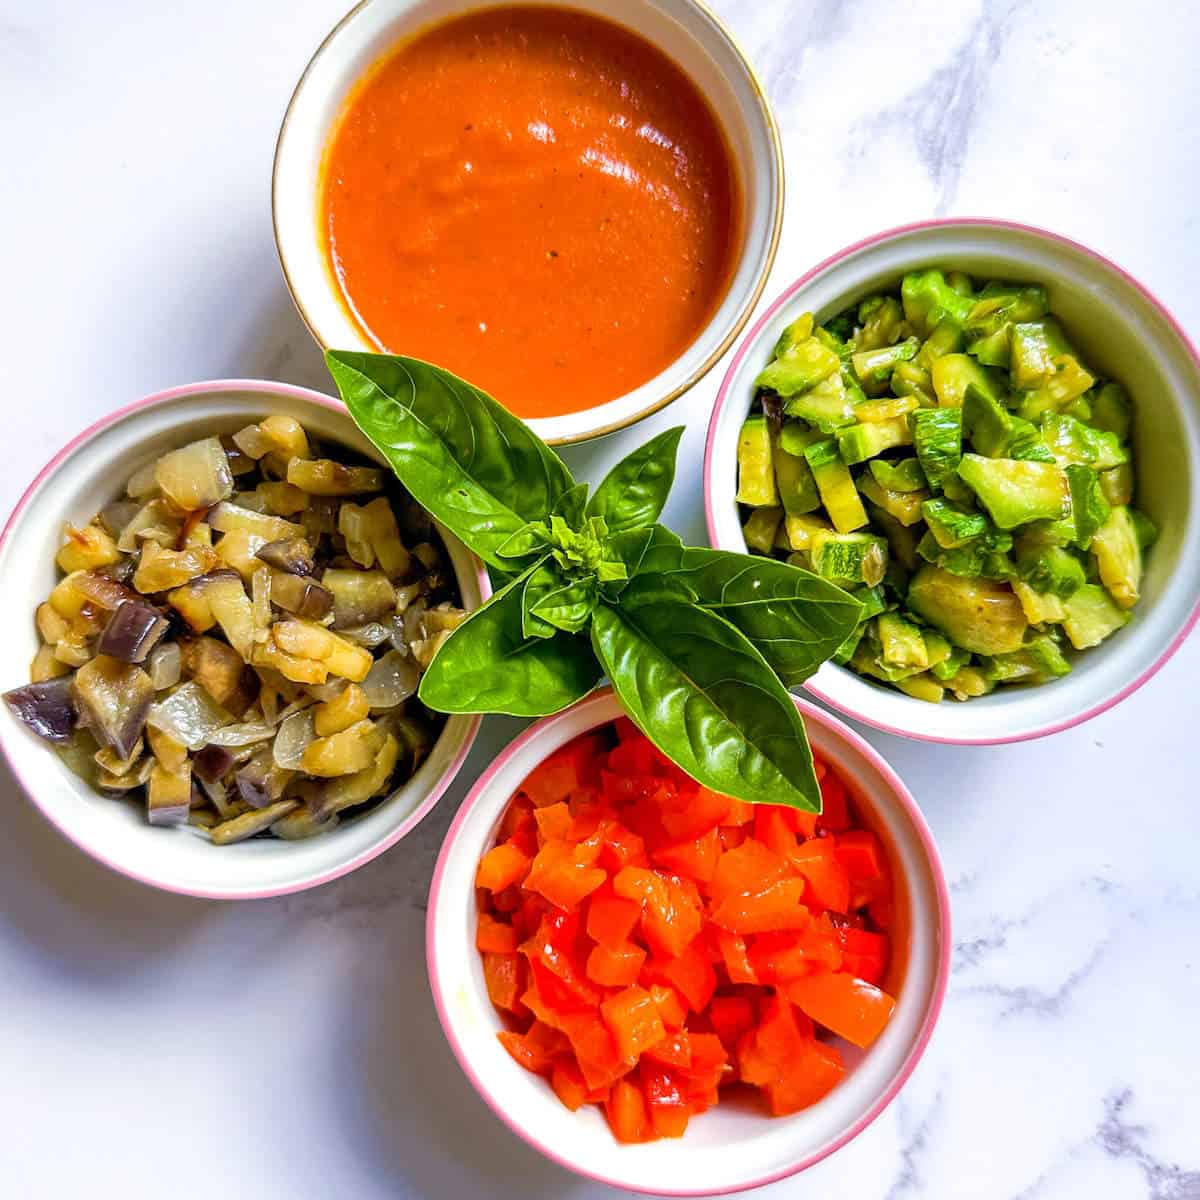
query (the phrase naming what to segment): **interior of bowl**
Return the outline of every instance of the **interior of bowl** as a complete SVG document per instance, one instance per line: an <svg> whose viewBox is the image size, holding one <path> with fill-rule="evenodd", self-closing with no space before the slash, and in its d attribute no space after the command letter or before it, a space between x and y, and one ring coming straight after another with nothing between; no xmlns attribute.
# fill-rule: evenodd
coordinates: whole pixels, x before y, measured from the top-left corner
<svg viewBox="0 0 1200 1200"><path fill-rule="evenodd" d="M844 777L863 821L878 833L888 849L897 884L896 952L888 984L899 1000L893 1018L875 1045L865 1053L842 1047L850 1069L844 1081L817 1105L795 1116L773 1120L751 1105L724 1102L691 1122L684 1138L634 1146L616 1145L600 1110L592 1105L573 1113L564 1108L545 1081L515 1064L495 1038L503 1026L487 995L479 956L474 949L476 914L473 880L479 857L490 847L508 801L530 770L550 752L579 734L621 715L617 701L607 690L527 731L497 760L468 796L443 846L431 892L427 941L431 979L443 1026L462 1065L496 1113L536 1148L572 1169L620 1187L665 1194L703 1194L751 1186L800 1170L838 1147L864 1127L887 1104L915 1064L935 1020L948 973L949 915L945 885L931 840L902 784L868 745L827 714L800 700L813 748Z"/></svg>
<svg viewBox="0 0 1200 1200"><path fill-rule="evenodd" d="M1148 553L1142 596L1130 624L1100 646L1074 657L1070 675L1039 687L1008 686L966 703L919 701L827 663L808 685L812 692L852 716L884 729L912 736L959 742L997 742L1042 735L1095 715L1143 682L1172 651L1194 617L1200 588L1200 365L1182 333L1160 306L1127 275L1089 251L1065 239L1023 227L990 222L931 223L871 239L817 267L774 303L740 347L724 382L710 429L706 474L709 531L715 546L745 550L735 499L737 434L753 396L753 378L768 360L779 330L805 310L824 320L871 292L896 287L905 271L928 266L962 270L979 279L995 278L1044 283L1051 305L1090 364L1126 385L1135 403L1134 450L1138 503L1159 525L1160 539Z"/></svg>
<svg viewBox="0 0 1200 1200"><path fill-rule="evenodd" d="M581 412L530 421L540 436L553 443L572 442L610 432L654 411L697 380L726 349L753 309L773 261L782 211L782 170L777 134L764 95L745 60L716 19L692 0L531 0L591 12L628 27L667 53L704 92L726 133L743 195L742 244L725 298L702 332L675 363L631 393ZM435 23L482 6L479 0L368 0L352 11L323 44L297 87L280 133L274 169L273 200L277 246L293 298L313 334L324 347L373 349L347 313L327 260L322 237L318 187L325 145L346 100L363 74L399 41Z"/></svg>
<svg viewBox="0 0 1200 1200"><path fill-rule="evenodd" d="M24 788L55 825L88 852L122 872L168 890L228 898L281 893L315 885L360 865L402 836L432 806L463 760L477 726L477 717L450 717L426 762L390 798L324 836L294 843L261 837L227 847L214 847L197 828L151 828L139 804L100 795L68 770L55 753L0 704L0 745ZM6 581L0 607L7 635L0 643L0 687L7 689L28 682L29 663L39 643L32 615L57 580L55 558L65 520L85 524L101 507L120 496L128 476L166 451L202 436L232 432L273 412L295 416L311 432L382 461L337 402L301 390L250 385L212 390L204 384L132 407L70 447L36 483L17 510L0 547L0 569ZM442 530L466 608L481 603L481 576L476 561L457 540Z"/></svg>

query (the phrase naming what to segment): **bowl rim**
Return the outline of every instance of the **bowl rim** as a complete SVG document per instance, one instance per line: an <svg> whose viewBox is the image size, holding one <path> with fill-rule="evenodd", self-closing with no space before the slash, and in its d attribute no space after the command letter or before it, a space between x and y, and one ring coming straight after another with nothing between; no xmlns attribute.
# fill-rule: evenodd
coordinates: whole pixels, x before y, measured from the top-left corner
<svg viewBox="0 0 1200 1200"><path fill-rule="evenodd" d="M60 821L42 802L37 790L26 781L9 750L7 737L0 732L0 755L27 797L49 823L82 852L116 872L152 888L195 898L230 901L260 899L292 894L320 886L356 870L395 845L430 812L459 773L476 739L482 717L474 714L465 726L461 746L427 795L394 830L355 857L311 877L269 888L211 890L183 885L141 873L103 855L79 837L71 825ZM191 383L162 390L114 409L71 438L38 472L20 496L0 531L0 551L18 526L27 504L65 460L88 441L136 412L199 395L224 395L236 393L283 397L303 403L312 403L348 418L348 409L333 397L301 386L265 380L228 378ZM491 594L490 581L481 560L471 554L483 604Z"/></svg>
<svg viewBox="0 0 1200 1200"><path fill-rule="evenodd" d="M996 229L1020 233L1062 244L1099 264L1137 291L1162 318L1200 371L1200 351L1170 309L1147 287L1113 260L1069 236L1032 224L999 218L963 216L922 220L888 228L847 245L814 265L788 286L759 316L733 355L719 389L708 426L703 466L703 483L706 528L710 545L719 546L714 495L713 459L720 420L726 404L730 402L735 375L769 323L812 280L858 252L905 235L931 229ZM1114 694L1070 716L1019 733L960 738L894 726L826 692L813 677L802 686L814 696L848 716L884 732L913 740L956 746L1004 745L1041 738L1075 727L1111 709L1142 687L1173 657L1200 620L1200 596L1188 616L1160 655Z"/></svg>
<svg viewBox="0 0 1200 1200"><path fill-rule="evenodd" d="M902 779L876 748L837 716L794 694L792 700L806 721L814 721L855 750L879 773L899 811L911 824L926 858L935 891L940 938L936 953L933 989L914 1040L887 1089L846 1129L795 1164L716 1190L709 1188L655 1188L652 1194L676 1197L728 1195L774 1183L804 1171L848 1144L882 1114L906 1083L925 1052L938 1021L949 983L953 944L949 887L935 840L922 811ZM443 839L431 883L426 916L426 958L430 987L439 1021L458 1064L489 1108L511 1131L550 1160L580 1176L608 1185L650 1194L623 1179L583 1169L537 1137L513 1117L477 1071L455 1031L442 988L435 929L440 894L448 864L462 828L471 812L483 801L497 774L516 756L556 726L566 715L608 706L616 694L607 685L560 712L538 720L512 741L477 779L460 806ZM611 718L599 718L588 729Z"/></svg>
<svg viewBox="0 0 1200 1200"><path fill-rule="evenodd" d="M541 435L548 446L581 444L631 427L656 413L695 387L716 365L742 333L753 314L770 278L780 243L785 210L785 163L781 134L768 94L751 60L731 30L705 0L681 0L724 41L744 71L756 101L756 107L772 148L768 164L774 193L769 240L758 272L720 342L687 376L659 398L625 418L572 435ZM271 223L276 252L291 301L311 337L323 352L333 349L318 332L301 299L293 280L280 231L277 199L282 151L298 98L316 64L359 12L378 0L358 0L328 31L311 55L292 90L276 136L271 173ZM492 7L497 0L474 0L479 8ZM697 338L712 324L712 317L697 334ZM555 418L534 418L535 423Z"/></svg>

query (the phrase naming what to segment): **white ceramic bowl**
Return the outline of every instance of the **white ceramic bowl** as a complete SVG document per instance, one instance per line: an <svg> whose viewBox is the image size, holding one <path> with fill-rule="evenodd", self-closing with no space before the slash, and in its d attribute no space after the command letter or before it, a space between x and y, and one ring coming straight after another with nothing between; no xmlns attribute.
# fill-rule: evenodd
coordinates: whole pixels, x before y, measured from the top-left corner
<svg viewBox="0 0 1200 1200"><path fill-rule="evenodd" d="M887 984L899 1001L891 1022L868 1053L842 1047L850 1069L840 1085L814 1107L789 1118L768 1119L759 1110L726 1102L691 1121L684 1138L626 1147L615 1142L601 1112L591 1105L573 1114L560 1103L545 1080L517 1066L495 1038L503 1026L489 1000L474 942L476 921L474 874L479 858L492 844L500 820L514 792L533 767L565 742L622 714L616 697L606 689L528 729L498 758L470 791L444 841L431 887L426 938L431 987L442 1025L460 1064L487 1103L512 1130L545 1155L578 1173L618 1187L671 1196L708 1195L758 1186L807 1168L856 1136L886 1107L910 1074L931 1036L947 985L951 944L948 890L931 835L910 793L875 750L844 724L812 705L797 699L814 749L845 779L862 820L876 831L888 849L896 881L897 917L895 953Z"/></svg>
<svg viewBox="0 0 1200 1200"><path fill-rule="evenodd" d="M450 716L431 753L412 778L380 805L326 835L300 842L254 839L228 847L215 847L196 829L151 828L138 805L98 794L67 769L53 751L0 704L0 749L29 796L55 826L87 853L126 875L165 890L213 898L254 898L297 891L337 878L375 857L404 836L431 809L461 767L478 728L478 717ZM54 560L66 519L81 524L120 495L130 474L165 451L207 434L232 432L273 412L293 415L311 431L382 462L380 455L354 426L342 404L319 393L287 385L253 380L200 383L159 393L113 413L80 434L51 460L21 497L0 537L0 617L6 636L0 640L0 690L27 683L29 664L39 642L32 616L58 578ZM456 538L441 529L466 608L476 608L491 591L481 565Z"/></svg>
<svg viewBox="0 0 1200 1200"><path fill-rule="evenodd" d="M613 432L655 412L690 388L716 363L745 324L765 284L776 250L783 210L783 163L778 132L762 86L721 21L695 0L533 0L594 13L631 29L669 55L701 89L726 132L743 195L742 245L725 299L689 348L663 372L628 394L578 413L530 420L530 425L549 444L570 443ZM478 0L364 0L345 16L320 46L297 85L280 130L273 173L273 212L277 249L294 302L316 340L325 348L375 350L349 317L331 271L322 242L318 184L326 142L354 85L381 56L424 28L468 11L491 6Z"/></svg>
<svg viewBox="0 0 1200 1200"><path fill-rule="evenodd" d="M989 744L1039 737L1073 726L1111 707L1146 681L1179 646L1200 613L1200 356L1162 304L1124 271L1092 250L1051 232L1007 222L977 218L926 222L885 232L845 249L807 272L768 308L739 347L722 384L709 427L704 482L709 536L715 548L746 550L735 501L737 437L753 395L753 378L768 360L779 330L805 310L824 320L870 292L897 285L905 271L935 265L963 270L977 277L1039 282L1048 286L1051 305L1090 364L1127 385L1135 402L1134 442L1137 502L1159 524L1161 538L1148 554L1143 593L1130 625L1102 644L1074 658L1070 675L1042 687L1001 687L986 697L931 706L828 662L806 686L815 695L858 720L903 736L960 744Z"/></svg>

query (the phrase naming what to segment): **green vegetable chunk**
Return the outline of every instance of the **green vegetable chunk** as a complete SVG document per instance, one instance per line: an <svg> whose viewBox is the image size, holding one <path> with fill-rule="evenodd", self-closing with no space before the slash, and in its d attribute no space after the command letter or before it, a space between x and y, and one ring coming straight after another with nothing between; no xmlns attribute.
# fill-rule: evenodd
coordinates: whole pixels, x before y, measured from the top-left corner
<svg viewBox="0 0 1200 1200"><path fill-rule="evenodd" d="M801 419L815 426L823 432L830 433L854 422L854 398L847 388L841 374L837 373L828 377L806 392L789 398L784 406L787 416Z"/></svg>
<svg viewBox="0 0 1200 1200"><path fill-rule="evenodd" d="M888 490L909 493L923 490L926 485L926 480L917 458L906 458L894 462L876 458L869 463L870 473L880 485Z"/></svg>
<svg viewBox="0 0 1200 1200"><path fill-rule="evenodd" d="M867 524L867 516L847 466L840 456L837 443L833 438L810 445L804 451L825 508L836 530L841 533L848 533Z"/></svg>
<svg viewBox="0 0 1200 1200"><path fill-rule="evenodd" d="M908 605L913 612L946 635L954 644L973 653L991 655L1015 652L1021 647L1028 624L1019 601L1008 586L992 581L959 577L932 565L926 565L917 572L909 586Z"/></svg>
<svg viewBox="0 0 1200 1200"><path fill-rule="evenodd" d="M775 442L772 455L777 490L785 513L789 515L799 515L814 511L822 504L809 466L802 453L797 455L784 449L781 438Z"/></svg>
<svg viewBox="0 0 1200 1200"><path fill-rule="evenodd" d="M747 547L762 554L770 554L774 547L783 517L783 509L777 506L764 506L753 509L743 527L743 532Z"/></svg>
<svg viewBox="0 0 1200 1200"><path fill-rule="evenodd" d="M1137 527L1130 509L1124 505L1112 509L1107 519L1091 538L1091 551L1096 561L1101 581L1118 605L1124 609L1132 608L1139 599L1142 570L1142 549Z"/></svg>
<svg viewBox="0 0 1200 1200"><path fill-rule="evenodd" d="M841 584L863 584L872 588L882 580L887 565L888 547L885 539L875 535L859 533L817 535L813 540L811 552L815 571L823 578Z"/></svg>
<svg viewBox="0 0 1200 1200"><path fill-rule="evenodd" d="M855 464L871 459L887 450L912 443L913 435L908 422L903 416L892 419L854 425L837 433L837 444L843 461L849 464Z"/></svg>
<svg viewBox="0 0 1200 1200"><path fill-rule="evenodd" d="M1081 587L1065 602L1066 616L1062 625L1075 649L1084 650L1099 644L1127 623L1132 615L1117 606L1104 588L1093 583Z"/></svg>
<svg viewBox="0 0 1200 1200"><path fill-rule="evenodd" d="M1045 416L1042 426L1043 439L1060 465L1074 464L1086 464L1099 471L1120 466L1128 461L1128 452L1120 443L1115 434L1095 429L1064 413L1052 413Z"/></svg>
<svg viewBox="0 0 1200 1200"><path fill-rule="evenodd" d="M873 349L862 350L852 355L851 361L855 374L867 394L876 394L886 386L896 365L913 359L917 354L920 344L916 337L911 337L902 342Z"/></svg>
<svg viewBox="0 0 1200 1200"><path fill-rule="evenodd" d="M947 321L960 328L967 320L975 302L971 297L962 295L949 286L941 270L931 269L909 273L904 278L901 285L901 296L905 318L921 335L928 336L939 323Z"/></svg>
<svg viewBox="0 0 1200 1200"><path fill-rule="evenodd" d="M1080 548L1087 548L1097 530L1108 520L1111 507L1102 490L1098 473L1091 467L1075 464L1066 466L1066 472L1071 500L1071 516L1075 524L1076 533L1075 542Z"/></svg>
<svg viewBox="0 0 1200 1200"><path fill-rule="evenodd" d="M738 489L736 498L739 503L758 506L765 505L778 505L779 501L773 459L769 424L765 416L750 416L743 424L739 435L738 452Z"/></svg>
<svg viewBox="0 0 1200 1200"><path fill-rule="evenodd" d="M889 666L926 670L929 665L929 655L924 637L918 627L894 612L885 612L878 617L876 624L883 662Z"/></svg>
<svg viewBox="0 0 1200 1200"><path fill-rule="evenodd" d="M1068 501L1065 473L1055 464L1005 459L992 459L974 454L964 454L958 470L959 477L972 489L997 526L1007 530L1040 519L1056 519L1065 513Z"/></svg>
<svg viewBox="0 0 1200 1200"><path fill-rule="evenodd" d="M888 513L903 525L912 526L922 519L922 503L928 496L927 492L905 492L895 491L881 486L872 474L864 473L857 481L861 494L881 509Z"/></svg>
<svg viewBox="0 0 1200 1200"><path fill-rule="evenodd" d="M963 546L986 533L989 527L987 519L981 513L963 511L942 498L925 500L921 507L922 513L932 534L940 547L947 549L955 549Z"/></svg>
<svg viewBox="0 0 1200 1200"><path fill-rule="evenodd" d="M998 373L981 366L968 354L947 354L934 361L931 370L932 383L940 406L962 408L969 388L974 387L986 401L1001 406L1005 391L1002 378Z"/></svg>
<svg viewBox="0 0 1200 1200"><path fill-rule="evenodd" d="M964 429L975 450L989 457L1054 462L1054 456L1042 440L1038 428L1031 422L1010 413L995 399L969 382L963 407L963 419Z"/></svg>
<svg viewBox="0 0 1200 1200"><path fill-rule="evenodd" d="M923 409L913 415L913 439L919 463L931 489L936 492L944 490L947 481L955 479L962 456L962 410L957 408L947 409Z"/></svg>
<svg viewBox="0 0 1200 1200"><path fill-rule="evenodd" d="M1056 360L1073 353L1058 322L1052 316L1042 319L1029 322L1017 322L1012 328L1010 338L1010 370L1013 387L1024 390L1037 389L1056 373Z"/></svg>
<svg viewBox="0 0 1200 1200"><path fill-rule="evenodd" d="M1063 547L1028 540L1024 536L1017 542L1017 568L1020 579L1039 593L1049 594L1065 599L1086 582L1086 575L1082 562Z"/></svg>
<svg viewBox="0 0 1200 1200"><path fill-rule="evenodd" d="M784 398L789 398L810 390L839 370L840 360L837 354L813 336L804 340L790 343L755 379L755 388L769 390Z"/></svg>
<svg viewBox="0 0 1200 1200"><path fill-rule="evenodd" d="M1112 433L1123 443L1128 440L1132 424L1132 408L1125 388L1118 383L1108 382L1101 387L1096 394L1092 404L1092 415L1091 424L1100 430Z"/></svg>

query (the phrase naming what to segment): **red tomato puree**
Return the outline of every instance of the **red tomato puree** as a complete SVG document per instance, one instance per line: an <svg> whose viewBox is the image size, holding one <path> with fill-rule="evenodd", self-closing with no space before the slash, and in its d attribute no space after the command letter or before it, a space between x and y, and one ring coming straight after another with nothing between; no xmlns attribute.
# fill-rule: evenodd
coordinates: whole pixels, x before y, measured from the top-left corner
<svg viewBox="0 0 1200 1200"><path fill-rule="evenodd" d="M887 852L874 832L858 825L846 785L817 759L823 810L819 816L767 803L752 805L704 790L670 762L625 718L610 728L575 739L536 767L507 806L496 841L477 866L477 938L488 995L508 1025L498 1040L519 1064L543 1077L572 1111L590 1103L601 1106L619 1142L681 1136L690 1119L716 1104L728 1084L756 1090L767 1113L781 1117L813 1105L838 1084L846 1069L837 1040L865 1049L877 1039L893 1013L894 999L887 991L895 910Z"/></svg>
<svg viewBox="0 0 1200 1200"><path fill-rule="evenodd" d="M724 297L739 236L740 202L731 158L718 122L694 84L661 52L635 35L602 19L553 7L486 9L446 22L399 46L370 71L350 99L327 149L322 185L322 218L330 262L348 310L371 342L383 350L425 358L462 375L526 418L574 412L616 398L655 376L692 343Z"/></svg>

